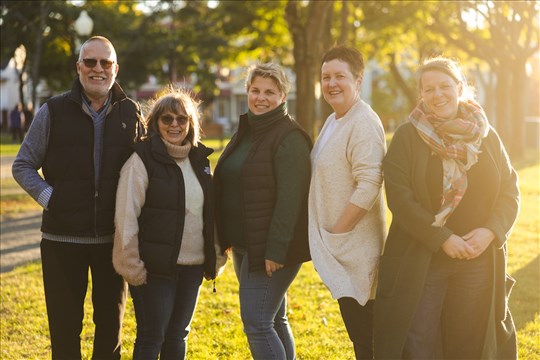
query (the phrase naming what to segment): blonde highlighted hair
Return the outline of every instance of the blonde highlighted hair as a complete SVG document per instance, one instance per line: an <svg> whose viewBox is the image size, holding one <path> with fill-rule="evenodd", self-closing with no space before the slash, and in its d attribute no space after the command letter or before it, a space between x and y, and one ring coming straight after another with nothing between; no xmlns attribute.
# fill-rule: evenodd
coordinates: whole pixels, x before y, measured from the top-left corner
<svg viewBox="0 0 540 360"><path fill-rule="evenodd" d="M289 80L282 67L278 64L269 62L269 63L258 64L252 67L248 70L248 74L246 78L246 84L245 82L246 91L249 91L249 89L256 77L269 78L273 80L277 87L280 92L285 96L287 96L291 86L290 80Z"/></svg>

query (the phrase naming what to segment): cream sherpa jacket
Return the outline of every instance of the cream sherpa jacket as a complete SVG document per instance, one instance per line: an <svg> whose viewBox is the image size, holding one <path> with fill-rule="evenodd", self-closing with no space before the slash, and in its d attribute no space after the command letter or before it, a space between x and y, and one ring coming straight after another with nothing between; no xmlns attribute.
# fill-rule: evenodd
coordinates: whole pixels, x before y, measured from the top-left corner
<svg viewBox="0 0 540 360"><path fill-rule="evenodd" d="M380 119L367 103L360 100L340 119L336 120L335 113L329 116L321 130L320 139L331 122L338 121L337 127L321 150L321 143L316 142L312 151L312 175L309 196L309 240L312 259L317 271L334 298L353 297L363 306L370 298L374 298L377 269L386 234L384 203L382 193L382 161L386 151L385 135ZM368 211L351 232L335 234L329 232L349 202Z"/></svg>

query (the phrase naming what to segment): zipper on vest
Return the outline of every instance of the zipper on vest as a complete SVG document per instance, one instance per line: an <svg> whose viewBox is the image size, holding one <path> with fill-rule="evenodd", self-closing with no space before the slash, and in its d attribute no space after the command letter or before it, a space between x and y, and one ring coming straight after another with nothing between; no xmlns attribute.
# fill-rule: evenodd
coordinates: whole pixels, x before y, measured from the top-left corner
<svg viewBox="0 0 540 360"><path fill-rule="evenodd" d="M217 292L216 287L216 281L217 280L213 279L213 293L216 293Z"/></svg>
<svg viewBox="0 0 540 360"><path fill-rule="evenodd" d="M97 226L98 208L97 204L98 198L99 176L102 176L101 169L103 157L102 155L103 145L105 142L106 130L105 122L107 119L107 113L105 115L102 132L101 145L100 153L97 155L99 162L99 168L96 174L96 144L95 127L94 118L89 114L90 115L93 132L93 143L92 147L93 155L93 166L94 190L94 228L95 236L97 237L99 236Z"/></svg>
<svg viewBox="0 0 540 360"><path fill-rule="evenodd" d="M98 237L97 224L97 208L98 192L97 188L96 188L94 196L94 226L95 236Z"/></svg>
<svg viewBox="0 0 540 360"><path fill-rule="evenodd" d="M182 171L179 166L175 163L174 171L175 171L177 175L178 187L179 190L183 188L184 190L184 208L182 212L184 217L183 224L182 228L180 229L177 228L176 231L180 233L180 241L176 241L175 246L175 250L176 258L177 260L180 254L182 238L185 225L185 198L186 188L184 180ZM175 264L176 266L176 260L175 262L174 266ZM182 230L180 231L177 230Z"/></svg>

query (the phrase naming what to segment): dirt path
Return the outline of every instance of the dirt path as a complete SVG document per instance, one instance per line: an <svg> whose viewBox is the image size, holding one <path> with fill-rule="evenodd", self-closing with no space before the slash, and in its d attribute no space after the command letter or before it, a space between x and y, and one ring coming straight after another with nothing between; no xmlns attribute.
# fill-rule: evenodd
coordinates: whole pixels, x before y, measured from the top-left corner
<svg viewBox="0 0 540 360"><path fill-rule="evenodd" d="M3 179L8 178L12 178L11 169L11 167L15 158L15 156L1 156L0 159L0 177Z"/></svg>
<svg viewBox="0 0 540 360"><path fill-rule="evenodd" d="M0 216L0 272L7 272L18 266L22 265L28 262L40 259L40 248L41 234L40 230L41 222L41 211L34 211L11 216Z"/></svg>
<svg viewBox="0 0 540 360"><path fill-rule="evenodd" d="M40 224L41 226L41 211L37 211L26 212L15 215L4 215L0 216L0 272L7 272L18 266L22 265L28 262L40 259L40 251L39 246L41 239ZM12 179L11 170L11 165L15 157L13 156L2 156L0 159L0 176L1 180ZM22 192L23 190L17 187L18 191ZM9 193L14 192L10 188Z"/></svg>

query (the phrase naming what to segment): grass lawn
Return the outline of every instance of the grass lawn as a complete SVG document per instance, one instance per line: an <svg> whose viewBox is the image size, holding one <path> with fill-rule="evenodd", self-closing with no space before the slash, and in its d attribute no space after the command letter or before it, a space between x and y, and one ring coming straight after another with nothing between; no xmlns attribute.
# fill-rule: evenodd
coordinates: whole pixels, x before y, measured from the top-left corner
<svg viewBox="0 0 540 360"><path fill-rule="evenodd" d="M520 359L540 359L540 218L540 167L536 153L533 160L518 164L522 199L520 215L509 244L509 258L508 271L517 281L510 300L510 305L518 331ZM41 277L41 264L36 262L0 275L0 359L50 359L50 349L45 305ZM289 316L296 339L297 354L299 359L353 359L353 352L340 316L337 304L321 282L311 263L306 263L288 292ZM211 282L204 281L189 340L188 359L250 359L248 345L242 330L239 312L237 284L230 261L224 273L216 282L217 292L213 294ZM124 322L122 359L130 359L135 337L135 323L132 304L129 298ZM81 336L84 358L89 359L91 355L93 330L91 300L87 295L84 330ZM219 142L209 142L212 147L219 148ZM219 154L219 150L212 157L214 164ZM2 194L2 207L7 205ZM15 199L13 205L22 199Z"/></svg>
<svg viewBox="0 0 540 360"><path fill-rule="evenodd" d="M16 155L17 152L19 148L20 144L16 143L13 143L12 140L11 135L5 132L1 132L3 133L0 133L0 156L11 155Z"/></svg>
<svg viewBox="0 0 540 360"><path fill-rule="evenodd" d="M1 193L0 200L0 215L8 215L33 210L39 210L40 206L29 196L25 193L22 192L19 186L13 178L9 177L1 177L0 182ZM0 134L0 156L15 156L19 150L20 144L12 143L10 134L4 132ZM11 171L11 169L6 169L2 168L2 171Z"/></svg>

